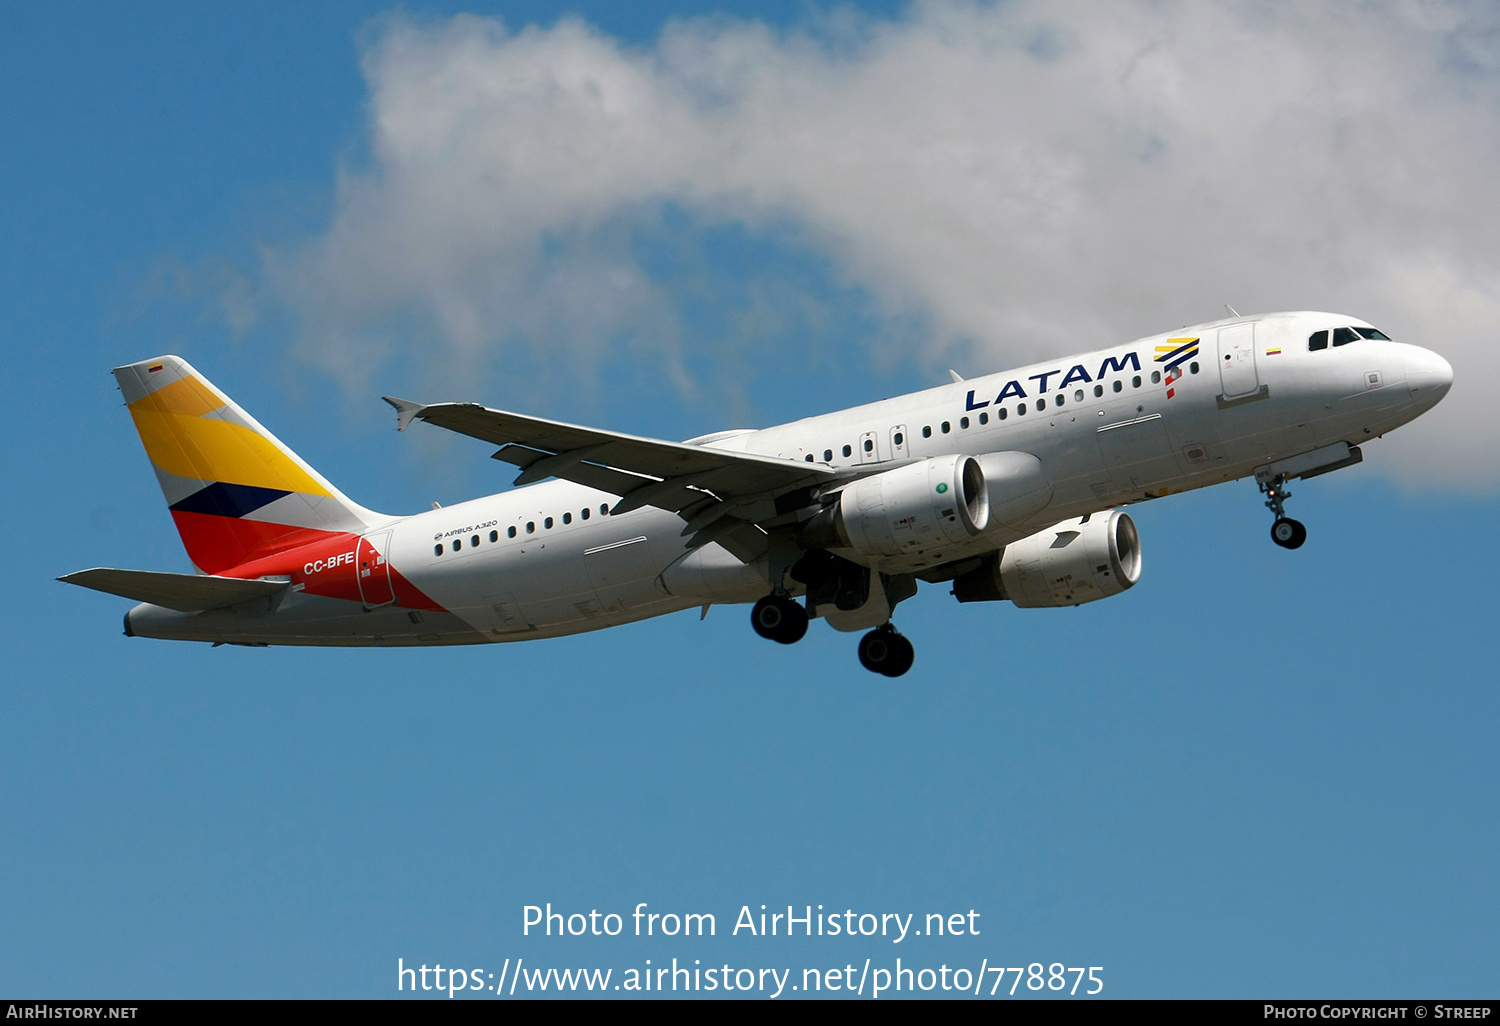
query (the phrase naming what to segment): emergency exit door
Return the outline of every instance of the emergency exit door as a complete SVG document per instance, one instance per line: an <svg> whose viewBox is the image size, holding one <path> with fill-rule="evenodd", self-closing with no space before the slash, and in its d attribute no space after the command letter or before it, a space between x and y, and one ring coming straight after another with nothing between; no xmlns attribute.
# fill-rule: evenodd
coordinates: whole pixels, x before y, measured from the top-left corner
<svg viewBox="0 0 1500 1026"><path fill-rule="evenodd" d="M908 454L908 441L906 435L906 424L892 426L890 433L890 448L892 460L901 460L906 458Z"/></svg>

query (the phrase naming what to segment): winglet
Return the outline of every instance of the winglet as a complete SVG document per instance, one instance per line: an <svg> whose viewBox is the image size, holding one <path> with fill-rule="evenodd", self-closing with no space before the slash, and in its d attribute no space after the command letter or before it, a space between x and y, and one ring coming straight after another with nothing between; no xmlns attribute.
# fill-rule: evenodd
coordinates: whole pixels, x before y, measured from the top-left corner
<svg viewBox="0 0 1500 1026"><path fill-rule="evenodd" d="M384 400L396 409L398 418L398 431L404 431L413 419L419 416L426 409L426 405L390 396L382 396Z"/></svg>

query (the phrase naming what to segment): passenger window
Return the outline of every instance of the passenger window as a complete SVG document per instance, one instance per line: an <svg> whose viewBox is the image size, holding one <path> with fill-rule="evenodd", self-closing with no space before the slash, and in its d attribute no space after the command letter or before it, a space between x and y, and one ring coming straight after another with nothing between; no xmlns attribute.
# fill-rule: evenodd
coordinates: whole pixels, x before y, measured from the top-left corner
<svg viewBox="0 0 1500 1026"><path fill-rule="evenodd" d="M476 535L471 536L470 541L471 547L478 547L480 543L480 538L478 534L474 534Z"/></svg>
<svg viewBox="0 0 1500 1026"><path fill-rule="evenodd" d="M606 503L600 505L600 515L603 516L608 515L609 505Z"/></svg>
<svg viewBox="0 0 1500 1026"><path fill-rule="evenodd" d="M846 444L842 448L842 454L845 458L852 456L852 447Z"/></svg>
<svg viewBox="0 0 1500 1026"><path fill-rule="evenodd" d="M1153 371L1151 376L1151 380L1153 384L1158 384L1161 380L1161 375L1159 371Z"/></svg>
<svg viewBox="0 0 1500 1026"><path fill-rule="evenodd" d="M1138 375L1132 377L1132 387L1137 388L1141 387L1142 381L1141 377Z"/></svg>
<svg viewBox="0 0 1500 1026"><path fill-rule="evenodd" d="M824 463L831 463L833 456L833 451L830 449L825 449L823 456Z"/></svg>
<svg viewBox="0 0 1500 1026"><path fill-rule="evenodd" d="M548 530L552 529L554 525L554 518L549 516L544 519L544 528Z"/></svg>
<svg viewBox="0 0 1500 1026"><path fill-rule="evenodd" d="M1194 361L1189 364L1190 372L1195 375L1199 373L1200 367L1198 362Z"/></svg>
<svg viewBox="0 0 1500 1026"><path fill-rule="evenodd" d="M434 552L435 556L441 556L444 550L442 544L437 544L434 548Z"/></svg>
<svg viewBox="0 0 1500 1026"><path fill-rule="evenodd" d="M1074 401L1080 403L1085 400L1085 395L1084 391L1080 389L1075 391L1074 397Z"/></svg>
<svg viewBox="0 0 1500 1026"><path fill-rule="evenodd" d="M572 520L572 516L571 512L564 512L562 519L564 524L571 524Z"/></svg>
<svg viewBox="0 0 1500 1026"><path fill-rule="evenodd" d="M581 510L581 517L584 521L590 519L591 512L589 508L586 507Z"/></svg>
<svg viewBox="0 0 1500 1026"><path fill-rule="evenodd" d="M455 553L461 550L462 544L461 540L456 539L451 542L452 549Z"/></svg>
<svg viewBox="0 0 1500 1026"><path fill-rule="evenodd" d="M960 429L968 429L970 425L969 417L966 416L960 419Z"/></svg>
<svg viewBox="0 0 1500 1026"><path fill-rule="evenodd" d="M499 533L495 530L491 530L489 533L489 540L492 544L498 542L499 537Z"/></svg>
<svg viewBox="0 0 1500 1026"><path fill-rule="evenodd" d="M1093 391L1095 398L1102 397L1104 390L1102 384L1095 384Z"/></svg>
<svg viewBox="0 0 1500 1026"><path fill-rule="evenodd" d="M1023 403L1019 403L1017 408L1017 412L1018 416L1022 416L1026 414L1027 410L1027 404Z"/></svg>
<svg viewBox="0 0 1500 1026"><path fill-rule="evenodd" d="M526 527L526 532L530 534L534 533L536 528L535 522L527 522Z"/></svg>
<svg viewBox="0 0 1500 1026"><path fill-rule="evenodd" d="M1112 384L1112 390L1117 393L1122 391L1123 385L1121 381L1115 380Z"/></svg>
<svg viewBox="0 0 1500 1026"><path fill-rule="evenodd" d="M1065 405L1065 393L1058 393L1054 398L1054 405L1059 406Z"/></svg>
<svg viewBox="0 0 1500 1026"><path fill-rule="evenodd" d="M1388 336L1376 329L1363 327L1355 327L1355 331L1359 333L1363 338L1374 340L1390 340Z"/></svg>
<svg viewBox="0 0 1500 1026"><path fill-rule="evenodd" d="M1039 411L1045 410L1046 406L1046 400L1039 397L1036 402L1036 409Z"/></svg>
<svg viewBox="0 0 1500 1026"><path fill-rule="evenodd" d="M930 438L932 434L932 430L930 426L924 426L922 430L922 436L925 438Z"/></svg>
<svg viewBox="0 0 1500 1026"><path fill-rule="evenodd" d="M1357 341L1358 337L1352 329L1347 327L1341 327L1333 331L1332 344L1336 348Z"/></svg>
<svg viewBox="0 0 1500 1026"><path fill-rule="evenodd" d="M982 426L988 424L989 417L987 412L982 412L979 416L979 422Z"/></svg>
<svg viewBox="0 0 1500 1026"><path fill-rule="evenodd" d="M896 432L893 440L895 445L899 446L904 443L904 436L902 432Z"/></svg>
<svg viewBox="0 0 1500 1026"><path fill-rule="evenodd" d="M866 453L870 453L873 452L874 444L872 439L865 439L863 443L863 448Z"/></svg>
<svg viewBox="0 0 1500 1026"><path fill-rule="evenodd" d="M514 539L517 535L517 528L513 525L507 528L507 537Z"/></svg>
<svg viewBox="0 0 1500 1026"><path fill-rule="evenodd" d="M1008 413L1007 409L1003 407L1000 407L997 412L998 419L1002 421L1007 419Z"/></svg>
<svg viewBox="0 0 1500 1026"><path fill-rule="evenodd" d="M1308 337L1308 347L1309 351L1318 351L1326 349L1328 345L1329 333L1326 329L1314 333Z"/></svg>
<svg viewBox="0 0 1500 1026"><path fill-rule="evenodd" d="M945 434L950 433L951 429L950 423L946 421L941 423L941 432Z"/></svg>
<svg viewBox="0 0 1500 1026"><path fill-rule="evenodd" d="M812 453L808 453L805 457L805 461L810 463L814 461L814 456Z"/></svg>

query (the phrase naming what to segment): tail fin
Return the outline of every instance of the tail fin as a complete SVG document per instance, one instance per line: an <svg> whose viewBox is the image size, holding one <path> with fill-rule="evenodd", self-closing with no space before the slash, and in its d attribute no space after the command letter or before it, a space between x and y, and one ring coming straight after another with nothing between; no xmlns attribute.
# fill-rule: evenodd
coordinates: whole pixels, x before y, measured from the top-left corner
<svg viewBox="0 0 1500 1026"><path fill-rule="evenodd" d="M218 574L246 563L337 534L361 534L384 517L356 505L183 360L174 356L165 356L113 369L191 561L203 573Z"/></svg>

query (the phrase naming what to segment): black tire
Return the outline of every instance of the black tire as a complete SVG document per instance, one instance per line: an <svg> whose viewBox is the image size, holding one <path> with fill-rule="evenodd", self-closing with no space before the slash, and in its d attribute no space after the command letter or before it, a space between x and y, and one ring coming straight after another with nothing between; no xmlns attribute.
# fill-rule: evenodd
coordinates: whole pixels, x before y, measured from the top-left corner
<svg viewBox="0 0 1500 1026"><path fill-rule="evenodd" d="M1274 543L1281 547L1291 550L1301 547L1307 537L1307 530L1302 523L1294 519L1282 517L1276 520L1273 524L1271 531L1271 536Z"/></svg>
<svg viewBox="0 0 1500 1026"><path fill-rule="evenodd" d="M891 664L883 671L886 676L894 678L901 676L910 670L914 662L914 648L911 642L903 635L897 634L891 639L897 650Z"/></svg>
<svg viewBox="0 0 1500 1026"><path fill-rule="evenodd" d="M914 648L908 640L889 627L880 627L866 634L861 640L858 647L858 656L862 666L871 671L890 677L900 676L909 670L914 660Z"/></svg>
<svg viewBox="0 0 1500 1026"><path fill-rule="evenodd" d="M753 629L762 637L783 644L792 644L800 640L807 632L808 618L804 609L791 599L781 596L770 595L763 598L754 605L751 616Z"/></svg>

